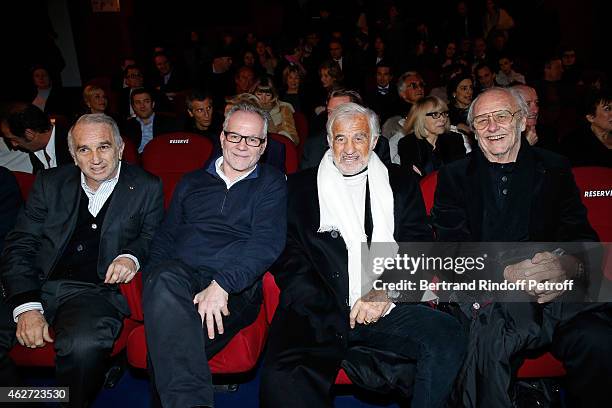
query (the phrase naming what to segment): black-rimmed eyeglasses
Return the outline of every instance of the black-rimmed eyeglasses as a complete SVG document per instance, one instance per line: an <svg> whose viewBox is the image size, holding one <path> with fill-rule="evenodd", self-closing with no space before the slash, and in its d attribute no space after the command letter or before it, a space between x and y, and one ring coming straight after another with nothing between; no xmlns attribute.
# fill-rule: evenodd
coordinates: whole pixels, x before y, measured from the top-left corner
<svg viewBox="0 0 612 408"><path fill-rule="evenodd" d="M439 111L435 111L433 112L429 112L425 114L425 116L429 116L433 118L434 119L438 119L441 117L448 118L449 116L449 111L437 112Z"/></svg>
<svg viewBox="0 0 612 408"><path fill-rule="evenodd" d="M235 143L240 143L244 139L247 145L253 147L258 147L265 142L266 138L261 138L254 136L246 136L238 134L239 133L223 130L225 138L228 142Z"/></svg>

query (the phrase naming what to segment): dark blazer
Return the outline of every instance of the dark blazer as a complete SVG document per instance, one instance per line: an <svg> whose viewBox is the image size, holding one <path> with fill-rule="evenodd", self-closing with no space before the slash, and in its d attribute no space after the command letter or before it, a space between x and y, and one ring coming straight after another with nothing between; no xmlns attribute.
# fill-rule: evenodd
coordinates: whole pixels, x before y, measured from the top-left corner
<svg viewBox="0 0 612 408"><path fill-rule="evenodd" d="M528 240L540 242L587 241L597 241L597 235L591 227L586 216L587 212L583 205L567 159L555 153L542 149L530 147L527 143L522 143L516 163L516 168L511 180L507 208L511 208L514 217L528 223ZM439 239L443 241L482 241L483 216L486 199L483 186L491 181L488 174L487 161L480 149L475 149L469 157L442 167L439 171L434 205L431 212L433 225Z"/></svg>
<svg viewBox="0 0 612 408"><path fill-rule="evenodd" d="M80 170L75 166L64 166L40 172L35 181L24 210L20 212L14 229L6 236L0 269L3 288L8 301L21 304L20 295L40 293L41 286L49 279L49 274L63 253L77 222L80 197L84 193L81 187ZM163 197L161 181L156 177L132 165L122 163L119 180L113 192L102 227L97 270L99 278L103 279L110 264L116 256L126 253L134 255L143 266L147 258L152 237L163 216Z"/></svg>
<svg viewBox="0 0 612 408"><path fill-rule="evenodd" d="M22 203L22 199L20 189L15 177L9 170L4 167L0 167L0 250L2 249L5 235L13 228L17 215Z"/></svg>
<svg viewBox="0 0 612 408"><path fill-rule="evenodd" d="M401 161L402 166L412 168L413 165L417 167L423 176L439 169L441 165L463 158L466 154L462 136L460 134L452 132L448 132L438 136L435 149L429 142L423 139L418 139L414 133L408 134L399 141L398 146L398 151Z"/></svg>
<svg viewBox="0 0 612 408"><path fill-rule="evenodd" d="M153 124L153 137L156 137L162 134L172 132L178 131L180 130L175 119L169 116L164 115L160 113L155 113ZM140 122L134 117L127 120L121 132L123 137L127 137L133 142L137 149L139 148L142 140L142 132Z"/></svg>
<svg viewBox="0 0 612 408"><path fill-rule="evenodd" d="M318 233L320 218L317 184L317 168L312 168L289 177L287 246L272 269L281 292L278 313L290 312L303 316L310 326L307 331L312 332L321 344L340 335L344 336L349 329L348 282L348 255L344 240L337 232ZM424 241L432 241L431 231L426 223L424 205L416 177L394 165L389 170L390 181L394 196L395 238L397 242ZM296 332L301 333L304 328L300 327Z"/></svg>
<svg viewBox="0 0 612 408"><path fill-rule="evenodd" d="M68 128L59 125L55 125L55 151L57 166L74 163L74 161L69 151L68 142ZM37 173L44 168L44 166L38 157L31 151L29 154L33 169L33 173Z"/></svg>

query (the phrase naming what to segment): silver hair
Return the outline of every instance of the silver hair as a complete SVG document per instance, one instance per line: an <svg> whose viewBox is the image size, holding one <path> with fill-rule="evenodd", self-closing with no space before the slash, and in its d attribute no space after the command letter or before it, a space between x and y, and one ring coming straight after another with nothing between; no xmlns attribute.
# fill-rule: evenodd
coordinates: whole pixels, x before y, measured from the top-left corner
<svg viewBox="0 0 612 408"><path fill-rule="evenodd" d="M113 137L118 148L122 147L124 143L117 124L113 118L103 113L99 113L95 114L85 114L81 116L71 128L68 133L68 144L70 152L74 157L75 151L73 132L76 126L86 124L100 124L108 126L111 130Z"/></svg>
<svg viewBox="0 0 612 408"><path fill-rule="evenodd" d="M421 75L416 71L408 71L406 72L405 72L398 78L397 85L398 94L401 95L404 91L406 88L405 80L410 77L415 76L421 79L422 79Z"/></svg>
<svg viewBox="0 0 612 408"><path fill-rule="evenodd" d="M270 120L270 116L268 112L262 108L254 104L247 102L241 102L232 106L226 115L223 125L223 129L226 129L230 120L234 113L239 111L246 112L251 112L256 114L260 116L264 123L261 138L267 138L268 127Z"/></svg>
<svg viewBox="0 0 612 408"><path fill-rule="evenodd" d="M524 99L520 93L517 89L510 88L492 87L483 92L476 97L472 102L469 108L468 113L467 119L471 129L474 131L473 125L474 113L474 107L480 98L485 95L489 93L495 91L508 93L515 102L518 107L521 114L521 117L525 118L528 116L529 110L528 106Z"/></svg>
<svg viewBox="0 0 612 408"><path fill-rule="evenodd" d="M363 106L352 102L348 102L340 105L335 108L328 119L326 127L329 146L332 146L332 137L333 139L332 129L335 122L339 119L351 118L360 115L365 115L367 119L370 133L370 150L372 150L374 145L374 140L380 136L380 129L378 116L375 112Z"/></svg>

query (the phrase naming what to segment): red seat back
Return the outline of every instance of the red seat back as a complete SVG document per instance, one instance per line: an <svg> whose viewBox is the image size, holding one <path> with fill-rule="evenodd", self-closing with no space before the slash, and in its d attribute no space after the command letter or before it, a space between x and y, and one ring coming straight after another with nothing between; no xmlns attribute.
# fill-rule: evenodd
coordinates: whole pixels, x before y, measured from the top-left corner
<svg viewBox="0 0 612 408"><path fill-rule="evenodd" d="M299 158L297 147L295 145L290 139L285 136L275 133L269 133L268 136L275 140L284 144L285 148L285 166L286 174L293 174L298 170Z"/></svg>
<svg viewBox="0 0 612 408"><path fill-rule="evenodd" d="M35 180L35 175L29 173L17 171L12 171L15 176L21 192L23 200L27 200L27 198Z"/></svg>
<svg viewBox="0 0 612 408"><path fill-rule="evenodd" d="M160 177L163 183L164 197L164 204L167 209L170 202L175 186L185 173L201 168L209 158L213 150L213 144L206 138L196 134L185 132L175 132L157 136L146 145L142 155L142 163L144 169Z"/></svg>
<svg viewBox="0 0 612 408"><path fill-rule="evenodd" d="M427 215L429 215L434 203L434 198L437 182L437 171L434 171L421 179L420 184L421 190L423 197L426 209Z"/></svg>
<svg viewBox="0 0 612 408"><path fill-rule="evenodd" d="M122 160L128 163L136 165L140 165L140 157L139 159L137 148L132 140L123 136L124 145L124 149L122 157Z"/></svg>
<svg viewBox="0 0 612 408"><path fill-rule="evenodd" d="M308 121L306 117L303 112L294 112L293 116L296 128L299 138L299 143L297 147L299 156L300 157L302 156L304 144L308 136L309 132L309 126Z"/></svg>
<svg viewBox="0 0 612 408"><path fill-rule="evenodd" d="M612 168L598 167L576 167L572 169L576 183L580 192L582 202L588 210L587 216L591 225L597 232L602 242L612 242L612 194Z"/></svg>

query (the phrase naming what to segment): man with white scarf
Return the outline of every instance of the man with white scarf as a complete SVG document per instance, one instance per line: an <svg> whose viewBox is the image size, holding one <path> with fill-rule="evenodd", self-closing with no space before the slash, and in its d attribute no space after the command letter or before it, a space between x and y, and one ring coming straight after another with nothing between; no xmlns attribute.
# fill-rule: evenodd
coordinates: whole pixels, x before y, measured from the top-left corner
<svg viewBox="0 0 612 408"><path fill-rule="evenodd" d="M361 247L372 242L390 243L389 248L396 248L396 242L431 241L432 237L426 222L424 205L417 181L410 172L403 171L397 166L387 168L373 151L380 134L378 119L373 111L354 103L346 103L335 109L327 123L328 142L331 147L325 154L319 166L294 175L288 179L288 232L286 248L272 270L281 290L280 301L270 331L268 350L264 364L260 393L262 407L332 407L331 387L340 368L344 368L353 383L368 389L387 393L394 390L411 401L411 407L444 407L464 354L466 341L458 322L453 318L426 305L413 303L393 304L385 292L364 289L361 282Z"/></svg>

